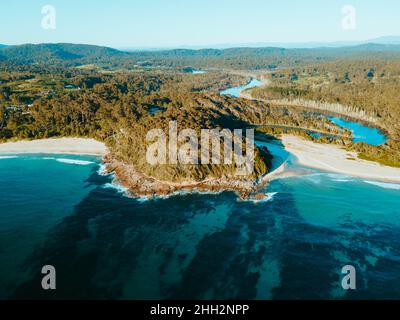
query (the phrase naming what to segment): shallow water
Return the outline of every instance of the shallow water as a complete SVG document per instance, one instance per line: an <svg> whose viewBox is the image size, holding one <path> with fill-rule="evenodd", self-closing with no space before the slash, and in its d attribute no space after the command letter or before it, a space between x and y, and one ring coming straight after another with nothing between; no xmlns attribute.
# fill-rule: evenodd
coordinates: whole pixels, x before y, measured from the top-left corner
<svg viewBox="0 0 400 320"><path fill-rule="evenodd" d="M378 146L383 144L387 142L387 138L379 129L370 127L358 122L347 121L339 117L328 116L328 119L335 124L343 128L347 129L351 131L353 135L353 140L355 143L359 142L363 142L371 145ZM262 82L256 79L252 79L247 85L229 88L220 92L221 95L230 95L234 97L239 98L242 91L252 88L261 86ZM317 139L321 137L320 133L309 131L309 135Z"/></svg>
<svg viewBox="0 0 400 320"><path fill-rule="evenodd" d="M11 292L17 283L24 280L25 272L19 269L29 255L44 242L49 232L74 210L75 206L93 190L94 186L86 182L89 174L93 168L97 168L99 159L92 157L83 158L63 155L58 156L50 155L23 155L19 156L0 156L0 297Z"/></svg>
<svg viewBox="0 0 400 320"><path fill-rule="evenodd" d="M111 184L112 176L99 176L98 159L92 157L46 156L34 155L0 159L0 290L2 297L27 298L123 299L194 298L292 299L311 298L400 298L400 238L400 188L393 184L376 183L297 167L289 155L288 165L303 175L273 181L266 190L268 197L263 202L241 201L231 192L215 194L181 194L164 199L144 200L124 197L121 189ZM55 265L57 272L57 291L47 292L40 289L40 268L46 264ZM347 264L353 264L357 270L357 291L348 292L341 289L341 267ZM286 160L288 155L275 144L275 150ZM61 162L56 159L70 159Z"/></svg>
<svg viewBox="0 0 400 320"><path fill-rule="evenodd" d="M348 121L338 117L328 117L330 121L339 126L343 128L347 129L351 131L353 135L353 140L355 143L359 142L363 142L371 145L378 146L383 144L387 142L387 137L376 128L372 128L365 125L361 123Z"/></svg>

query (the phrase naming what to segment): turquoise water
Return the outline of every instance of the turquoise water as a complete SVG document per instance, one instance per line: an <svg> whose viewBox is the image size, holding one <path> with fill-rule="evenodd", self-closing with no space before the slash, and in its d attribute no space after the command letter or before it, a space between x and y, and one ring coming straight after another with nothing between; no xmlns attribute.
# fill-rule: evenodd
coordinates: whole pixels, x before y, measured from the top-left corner
<svg viewBox="0 0 400 320"><path fill-rule="evenodd" d="M264 191L268 194L264 201L239 201L236 195L230 192L215 194L183 193L162 199L134 199L123 196L122 189L112 184L112 177L99 174L99 159L94 157L55 155L0 156L0 298L99 299L389 299L400 299L400 238L400 185L359 179L300 167L292 156L278 143L256 142L267 147L274 156L273 165L274 170L285 163L294 176L273 181ZM331 118L336 124L353 130L356 139L372 144L383 144L379 131L337 118ZM57 291L48 293L40 289L41 267L47 264L55 265L57 272ZM357 269L357 290L348 292L341 288L341 268L349 263ZM238 97L241 91L262 84L254 78L248 85L230 89L220 93Z"/></svg>
<svg viewBox="0 0 400 320"><path fill-rule="evenodd" d="M87 196L93 188L87 181L90 171L97 167L98 158L89 157L83 158L63 155L57 156L51 155L1 156L0 154L0 297L14 288L16 283L24 280L24 272L19 269L29 255L39 246L43 243L51 230L73 212L75 205L79 204L82 199Z"/></svg>
<svg viewBox="0 0 400 320"><path fill-rule="evenodd" d="M316 132L308 131L308 133L310 136L315 138L316 139L320 139L322 135L320 133Z"/></svg>
<svg viewBox="0 0 400 320"><path fill-rule="evenodd" d="M262 84L262 82L256 79L252 79L247 85L230 88L226 90L222 91L221 90L221 95L230 95L237 98L240 97L240 93L245 90L252 88L261 86Z"/></svg>
<svg viewBox="0 0 400 320"><path fill-rule="evenodd" d="M371 145L378 146L383 144L387 142L387 138L379 129L370 127L358 122L347 121L339 117L328 116L328 119L335 124L343 128L347 129L351 131L353 135L353 140L355 143L359 142L363 142ZM252 79L248 84L244 86L240 86L227 89L220 92L221 95L230 95L234 97L239 98L242 91L252 88L261 86L262 82L256 79ZM318 133L308 132L313 137L318 139L322 136Z"/></svg>
<svg viewBox="0 0 400 320"><path fill-rule="evenodd" d="M370 181L298 167L293 158L278 143L268 144L276 156L274 167L285 162L297 176L273 181L265 190L268 194L267 201L239 201L231 191L215 194L182 194L163 199L145 200L124 197L119 188L114 188L111 183L112 177L99 175L99 159L85 156L45 156L37 155L0 158L0 294L2 298L148 299L164 298L211 299L241 298L246 299L321 299L400 298L400 196L400 185ZM46 264L55 265L57 272L57 291L49 292L40 289L40 268ZM348 292L341 289L341 268L348 263L357 268L357 291Z"/></svg>
<svg viewBox="0 0 400 320"><path fill-rule="evenodd" d="M337 117L328 117L330 121L339 126L343 128L347 129L351 131L353 135L353 140L355 143L359 142L363 142L371 145L378 146L383 144L387 142L387 137L376 128L372 128L364 125L360 123L356 122L347 121L341 118Z"/></svg>

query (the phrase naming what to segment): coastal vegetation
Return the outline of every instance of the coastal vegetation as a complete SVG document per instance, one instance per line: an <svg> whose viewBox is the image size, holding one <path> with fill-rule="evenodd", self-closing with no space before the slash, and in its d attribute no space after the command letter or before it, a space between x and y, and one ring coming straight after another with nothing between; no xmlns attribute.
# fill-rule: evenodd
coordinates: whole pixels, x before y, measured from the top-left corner
<svg viewBox="0 0 400 320"><path fill-rule="evenodd" d="M298 69L282 70L270 74L271 85L266 87L253 89L251 93L252 97L277 106L281 105L317 110L322 113L339 114L347 118L355 119L377 127L389 136L389 142L381 146L374 146L361 143L349 144L347 149L358 152L361 158L392 166L400 166L400 97L398 90L400 83L400 63L396 61L384 61L380 60L366 61L356 61L340 60L336 62L331 62Z"/></svg>
<svg viewBox="0 0 400 320"><path fill-rule="evenodd" d="M0 141L49 138L66 136L94 138L105 142L112 152L107 161L112 169L123 173L129 186L135 183L143 194L174 192L179 184L191 184L197 186L205 181L213 180L212 189L220 186L237 190L249 181L247 191L251 190L258 179L269 172L271 165L271 156L266 148L256 148L255 169L251 176L244 178L235 177L235 165L193 165L171 164L151 166L146 162L146 133L155 127L166 131L170 121L177 121L179 127L193 129L198 132L202 129L226 128L230 129L255 128L259 133L278 136L284 133L292 133L314 141L339 144L359 153L361 158L400 167L400 116L398 88L400 79L399 49L395 46L388 49L364 46L343 50L336 49L292 50L273 48L213 50L175 50L160 52L121 52L110 48L61 44L14 46L0 49ZM327 118L326 114L341 114L381 128L389 137L389 141L380 147L351 142L351 132L335 125ZM250 99L219 95L221 90L248 83L254 73L269 80L269 85L246 92ZM203 74L193 74L187 70L208 70ZM143 189L143 181L148 181L147 188Z"/></svg>
<svg viewBox="0 0 400 320"><path fill-rule="evenodd" d="M223 98L219 96L216 89L239 82L239 78L233 75L212 73L202 76L203 80L196 80L194 75L182 73L161 74L157 73L119 73L107 74L88 72L85 76L80 70L77 74L61 74L37 75L30 73L17 74L5 72L1 74L2 83L1 88L2 98L0 108L0 139L3 141L25 139L38 139L65 136L82 137L91 137L106 142L112 153L112 159L108 158L108 162L124 164L147 178L175 183L196 182L209 179L242 180L255 180L269 171L270 163L270 156L266 150L257 149L255 155L255 165L253 175L242 178L236 178L234 165L164 165L152 166L146 162L146 147L145 138L148 131L156 128L163 129L167 128L169 121L176 120L180 128L199 130L206 128L229 128L236 129L238 121L244 126L233 114L233 108L225 110L223 103ZM146 194L158 191L151 189L145 190Z"/></svg>

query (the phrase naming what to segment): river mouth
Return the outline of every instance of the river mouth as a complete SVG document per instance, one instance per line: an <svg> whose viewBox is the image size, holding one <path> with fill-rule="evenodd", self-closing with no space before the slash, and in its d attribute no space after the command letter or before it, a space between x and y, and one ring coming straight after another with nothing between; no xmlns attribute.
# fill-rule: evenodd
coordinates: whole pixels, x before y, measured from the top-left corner
<svg viewBox="0 0 400 320"><path fill-rule="evenodd" d="M100 160L93 157L81 156L51 155L47 156L7 155L0 162L0 279L0 298L39 299L245 299L365 299L400 298L396 282L400 269L399 262L400 201L398 185L360 179L341 174L328 173L313 169L303 170L300 175L275 179L264 189L266 196L264 201L238 201L234 193L204 194L187 193L150 201L125 197L118 188L112 188L112 177L99 174ZM302 170L279 140L256 141L257 145L267 146L274 156L273 170L287 162L289 169ZM360 271L357 291L351 292L341 289L341 267L350 264ZM41 289L41 267L49 263L57 267L57 291L50 293Z"/></svg>
<svg viewBox="0 0 400 320"><path fill-rule="evenodd" d="M145 201L124 197L118 190L106 187L111 181L111 177L98 174L99 159L85 156L22 156L0 160L1 193L0 250L0 282L6 285L2 289L3 298L114 299L295 299L400 298L391 274L399 271L398 264L400 245L397 235L400 229L398 208L400 201L398 186L394 184L373 183L343 175L307 170L300 175L276 179L264 190L267 194L264 201L238 201L233 193L225 192L218 194L185 194L155 201ZM353 263L357 269L365 270L362 280L368 280L368 287L361 281L356 297L340 289L341 267ZM49 261L56 266L59 288L51 294L41 289L39 269ZM277 139L268 142L256 141L267 146L278 156L275 166L291 157ZM42 198L43 189L49 189L48 197ZM364 199L375 199L366 205ZM59 162L59 158L72 160Z"/></svg>

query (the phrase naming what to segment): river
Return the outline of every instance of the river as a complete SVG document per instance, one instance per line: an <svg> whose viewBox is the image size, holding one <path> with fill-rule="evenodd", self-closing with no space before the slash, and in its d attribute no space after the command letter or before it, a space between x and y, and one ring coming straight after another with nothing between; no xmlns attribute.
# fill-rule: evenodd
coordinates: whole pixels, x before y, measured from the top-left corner
<svg viewBox="0 0 400 320"><path fill-rule="evenodd" d="M240 86L229 88L225 90L221 91L221 95L230 95L234 97L239 98L242 91L256 87L258 87L262 85L262 83L260 80L253 78L248 84Z"/></svg>
<svg viewBox="0 0 400 320"><path fill-rule="evenodd" d="M341 127L351 131L353 136L353 140L355 143L362 142L370 145L377 146L381 145L387 142L387 138L379 129L375 128L369 127L361 123L352 121L347 121L339 117L328 116L328 119L335 124Z"/></svg>
<svg viewBox="0 0 400 320"><path fill-rule="evenodd" d="M296 163L296 159L276 141L265 144L275 156L275 168L283 162L297 175L275 180L264 189L268 197L262 201L240 201L233 192L209 193L181 193L170 197L145 200L126 197L122 189L112 183L113 176L101 175L100 159L86 156L46 155L14 155L0 156L0 298L97 299L385 299L400 299L400 238L400 185L365 180L302 167ZM57 271L57 291L45 291L41 289L41 267L48 264L54 265ZM341 287L342 267L351 264L357 269L357 290L347 291Z"/></svg>

